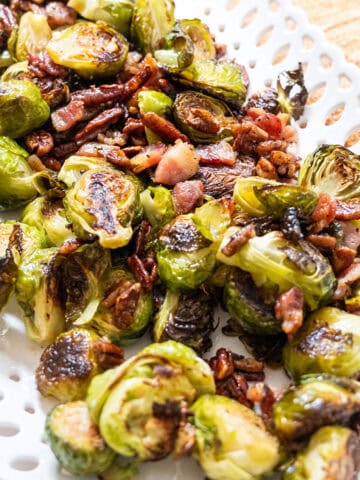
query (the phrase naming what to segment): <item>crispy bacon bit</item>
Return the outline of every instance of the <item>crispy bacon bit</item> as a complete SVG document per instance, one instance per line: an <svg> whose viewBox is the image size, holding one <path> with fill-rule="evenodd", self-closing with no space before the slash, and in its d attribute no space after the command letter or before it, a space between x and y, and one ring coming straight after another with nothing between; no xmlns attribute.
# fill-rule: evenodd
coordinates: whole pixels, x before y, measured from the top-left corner
<svg viewBox="0 0 360 480"><path fill-rule="evenodd" d="M294 287L280 295L275 305L275 316L282 324L282 329L287 335L291 339L302 325L303 321L304 295L302 291L298 287Z"/></svg>
<svg viewBox="0 0 360 480"><path fill-rule="evenodd" d="M77 151L79 146L78 142L73 141L72 141L59 145L54 148L53 152L52 152L57 159L63 159L71 155Z"/></svg>
<svg viewBox="0 0 360 480"><path fill-rule="evenodd" d="M69 7L62 2L52 1L47 4L45 8L45 12L47 17L47 20L52 30L53 29L67 25L72 25L76 22L77 18L77 12L73 8Z"/></svg>
<svg viewBox="0 0 360 480"><path fill-rule="evenodd" d="M108 85L102 85L98 87L94 87L87 89L80 90L76 91L71 94L71 101L81 101L84 105L89 107L94 106L112 101L120 101L124 94L124 85L114 84Z"/></svg>
<svg viewBox="0 0 360 480"><path fill-rule="evenodd" d="M54 147L54 140L52 134L44 130L37 130L39 131L34 131L28 135L27 134L26 141L26 145L28 149L32 152L36 153L40 157L41 157L49 153Z"/></svg>
<svg viewBox="0 0 360 480"><path fill-rule="evenodd" d="M360 219L360 199L355 199L347 203L338 201L336 203L336 210L335 219L345 221L352 220L356 220Z"/></svg>
<svg viewBox="0 0 360 480"><path fill-rule="evenodd" d="M343 232L343 245L349 248L357 251L360 245L360 227L358 226L352 222L343 222L341 225Z"/></svg>
<svg viewBox="0 0 360 480"><path fill-rule="evenodd" d="M345 246L341 246L333 252L332 263L335 273L338 274L342 272L349 267L353 262L356 256L356 250L350 248Z"/></svg>
<svg viewBox="0 0 360 480"><path fill-rule="evenodd" d="M90 142L81 146L79 150L75 153L81 156L98 157L103 158L114 165L125 168L129 167L129 160L123 151L118 146L112 145L103 144L95 142Z"/></svg>
<svg viewBox="0 0 360 480"><path fill-rule="evenodd" d="M180 140L184 142L190 143L188 137L178 130L170 121L163 117L152 112L147 112L149 113L144 113L141 117L144 125L158 135L165 141L169 143L173 143L177 140Z"/></svg>
<svg viewBox="0 0 360 480"><path fill-rule="evenodd" d="M93 139L100 133L104 132L106 130L112 125L118 121L124 114L124 109L120 107L105 110L93 119L82 129L75 135L75 141L83 143Z"/></svg>
<svg viewBox="0 0 360 480"><path fill-rule="evenodd" d="M214 144L203 146L199 146L195 148L195 151L200 158L200 162L205 164L216 165L221 165L234 166L236 159L236 155L234 151L229 143L225 141L221 141L221 142Z"/></svg>
<svg viewBox="0 0 360 480"><path fill-rule="evenodd" d="M102 340L95 341L93 345L95 354L97 359L97 363L105 370L112 368L121 364L124 362L124 354L123 349L108 341L101 339Z"/></svg>
<svg viewBox="0 0 360 480"><path fill-rule="evenodd" d="M252 223L250 224L238 229L230 238L227 244L223 247L221 251L225 256L229 257L234 255L244 245L252 238L256 236L256 230L255 225Z"/></svg>
<svg viewBox="0 0 360 480"><path fill-rule="evenodd" d="M265 113L255 118L255 123L258 127L267 132L269 136L277 138L281 137L282 129L282 124L279 118L275 115L271 113Z"/></svg>
<svg viewBox="0 0 360 480"><path fill-rule="evenodd" d="M335 237L328 235L323 235L311 234L305 239L317 248L321 250L329 251L333 251L336 247L336 245L337 241Z"/></svg>
<svg viewBox="0 0 360 480"><path fill-rule="evenodd" d="M204 186L202 182L198 180L192 180L190 181L181 182L176 184L172 192L172 197L176 214L178 215L190 213L199 203L203 199Z"/></svg>
<svg viewBox="0 0 360 480"><path fill-rule="evenodd" d="M84 103L79 100L73 100L67 105L57 110L51 114L51 118L53 126L57 132L62 132L68 130L77 124L76 123L82 120L84 112Z"/></svg>
<svg viewBox="0 0 360 480"><path fill-rule="evenodd" d="M157 183L161 183L167 185L175 185L179 182L185 181L192 177L197 173L199 165L199 158L196 154L193 146L187 143L180 141L178 141L175 145L170 147L161 158L154 175L154 181Z"/></svg>
<svg viewBox="0 0 360 480"><path fill-rule="evenodd" d="M65 256L69 255L74 252L82 245L82 241L81 240L73 239L69 239L68 241L67 239L59 249L58 254L61 255Z"/></svg>
<svg viewBox="0 0 360 480"><path fill-rule="evenodd" d="M318 203L316 207L311 216L312 228L311 227L312 233L317 233L321 231L325 228L329 226L335 218L336 214L336 202L326 193L320 193Z"/></svg>
<svg viewBox="0 0 360 480"><path fill-rule="evenodd" d="M238 128L238 132L233 145L233 149L238 152L242 154L251 155L256 153L256 149L258 144L268 139L269 136L267 132L260 128L250 121L243 121Z"/></svg>
<svg viewBox="0 0 360 480"><path fill-rule="evenodd" d="M29 53L27 56L28 66L29 70L34 73L37 77L42 78L49 77L47 76L58 78L66 78L69 73L69 69L55 63L48 54L46 51L34 54Z"/></svg>
<svg viewBox="0 0 360 480"><path fill-rule="evenodd" d="M353 263L345 270L343 272L338 278L337 288L334 294L333 300L342 300L351 293L351 285L355 282L360 279L360 259L355 259Z"/></svg>
<svg viewBox="0 0 360 480"><path fill-rule="evenodd" d="M17 22L15 16L9 7L4 5L0 5L0 51L6 44L6 42Z"/></svg>
<svg viewBox="0 0 360 480"><path fill-rule="evenodd" d="M139 153L131 158L129 162L128 168L137 174L141 172L146 169L150 168L157 165L166 152L168 148L164 143L158 142L158 143L141 148ZM129 152L129 148L125 148L124 151L126 154L131 156L131 152ZM138 148L136 147L129 147L132 148Z"/></svg>

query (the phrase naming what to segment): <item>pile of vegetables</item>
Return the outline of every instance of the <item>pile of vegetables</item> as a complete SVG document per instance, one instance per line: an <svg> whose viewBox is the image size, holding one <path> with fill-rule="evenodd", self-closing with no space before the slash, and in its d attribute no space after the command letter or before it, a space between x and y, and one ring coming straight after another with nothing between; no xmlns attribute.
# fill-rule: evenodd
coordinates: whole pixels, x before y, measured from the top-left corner
<svg viewBox="0 0 360 480"><path fill-rule="evenodd" d="M360 256L360 157L341 145L321 145L302 162L295 152L297 133L290 121L300 119L308 98L301 66L279 75L276 87L248 96L248 76L244 67L227 58L225 48L216 44L206 25L198 19L176 20L174 0L71 0L67 2L11 0L0 5L0 210L11 212L13 220L0 222L0 307L4 309L12 293L21 307L28 336L45 347L35 376L38 391L61 402L47 415L46 430L48 441L61 466L74 475L97 475L104 480L131 480L141 462L160 460L170 454L176 459L192 455L210 480L253 480L272 477L288 480L350 480L359 472L360 356ZM231 317L223 333L238 336L256 357L246 358L222 348L209 361L203 358L212 346L211 335L217 327L214 311L220 305ZM273 391L265 382L264 365L280 360L293 383L283 392ZM150 331L153 343L125 361L123 347Z"/></svg>

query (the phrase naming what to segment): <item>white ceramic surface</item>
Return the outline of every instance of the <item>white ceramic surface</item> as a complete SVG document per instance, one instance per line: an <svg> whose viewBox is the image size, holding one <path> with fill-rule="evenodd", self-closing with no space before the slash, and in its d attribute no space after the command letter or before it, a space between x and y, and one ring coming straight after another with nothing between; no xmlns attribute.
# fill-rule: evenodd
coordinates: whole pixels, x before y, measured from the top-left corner
<svg viewBox="0 0 360 480"><path fill-rule="evenodd" d="M309 24L303 12L292 6L288 0L241 0L237 2L230 0L178 0L177 14L179 18L191 18L197 16L205 20L216 35L217 41L228 45L228 53L248 68L252 91L268 86L281 70L294 68L300 60L306 67L306 84L310 92L324 86L322 97L317 102L307 108L304 116L301 120L299 154L304 155L322 143L343 143L352 132L360 128L360 70L346 62L342 53L338 48L328 43L319 29ZM57 463L50 450L43 440L43 430L45 414L54 403L41 398L36 390L34 382L34 370L38 362L41 351L40 347L27 340L23 328L20 309L12 302L1 315L0 323L0 480L66 480L70 477L60 472ZM143 467L138 478L142 480L201 480L205 477L191 459L175 464L170 458L165 461L148 464ZM219 327L214 334L214 350L220 346L226 346L238 352L243 351L239 340L224 337ZM330 126L325 125L326 117L338 106L344 106L343 114L339 120ZM278 386L287 382L283 373L270 371L267 377L270 384ZM289 49L283 61L277 64L272 63L278 52L285 49ZM144 339L126 352L128 356L143 346L150 339ZM260 46L255 45L265 32L268 40ZM351 148L360 153L360 143Z"/></svg>

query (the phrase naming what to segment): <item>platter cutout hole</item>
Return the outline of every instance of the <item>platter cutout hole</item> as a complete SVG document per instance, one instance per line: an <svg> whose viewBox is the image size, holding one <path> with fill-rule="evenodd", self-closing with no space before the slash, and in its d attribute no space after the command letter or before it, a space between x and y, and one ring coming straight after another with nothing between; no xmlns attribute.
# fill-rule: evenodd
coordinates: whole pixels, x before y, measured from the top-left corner
<svg viewBox="0 0 360 480"><path fill-rule="evenodd" d="M204 15L209 16L211 13L211 8L208 7L204 9Z"/></svg>
<svg viewBox="0 0 360 480"><path fill-rule="evenodd" d="M249 26L255 19L257 15L258 11L255 7L254 9L251 10L245 15L241 24L241 28L245 28Z"/></svg>
<svg viewBox="0 0 360 480"><path fill-rule="evenodd" d="M4 393L0 391L0 401L4 400Z"/></svg>
<svg viewBox="0 0 360 480"><path fill-rule="evenodd" d="M352 80L345 74L341 74L340 76L339 74L339 84L342 89L347 89L351 88L352 84Z"/></svg>
<svg viewBox="0 0 360 480"><path fill-rule="evenodd" d="M304 73L306 73L308 68L308 63L306 62L301 62L302 68Z"/></svg>
<svg viewBox="0 0 360 480"><path fill-rule="evenodd" d="M249 66L251 69L255 68L256 64L256 61L255 60L251 60L250 62L249 60Z"/></svg>
<svg viewBox="0 0 360 480"><path fill-rule="evenodd" d="M278 2L275 0L271 0L270 3L270 7L273 12L275 12L279 11L280 7Z"/></svg>
<svg viewBox="0 0 360 480"><path fill-rule="evenodd" d="M287 17L286 19L286 23L287 29L292 31L297 29L297 24L295 20L291 17Z"/></svg>
<svg viewBox="0 0 360 480"><path fill-rule="evenodd" d="M9 379L15 382L19 382L21 378L19 374L16 372L12 372L11 374L10 372Z"/></svg>
<svg viewBox="0 0 360 480"><path fill-rule="evenodd" d="M307 126L307 120L305 119L303 120L301 120L299 124L299 125L301 129L305 129Z"/></svg>
<svg viewBox="0 0 360 480"><path fill-rule="evenodd" d="M225 30L225 25L224 24L220 24L218 28L220 32L224 32Z"/></svg>
<svg viewBox="0 0 360 480"><path fill-rule="evenodd" d="M233 47L235 50L239 50L240 48L240 43L239 42L235 42L233 45Z"/></svg>
<svg viewBox="0 0 360 480"><path fill-rule="evenodd" d="M24 411L32 415L35 413L35 409L33 405L29 403L26 403L24 407Z"/></svg>
<svg viewBox="0 0 360 480"><path fill-rule="evenodd" d="M332 67L333 62L331 58L327 55L326 54L322 54L321 57L320 57L323 68L328 69Z"/></svg>
<svg viewBox="0 0 360 480"><path fill-rule="evenodd" d="M239 4L240 0L229 0L227 4L227 7L226 7L228 11L232 10L233 9Z"/></svg>
<svg viewBox="0 0 360 480"><path fill-rule="evenodd" d="M344 111L345 105L346 104L342 103L337 105L333 108L331 110L328 114L325 120L325 125L328 126L332 125L340 119Z"/></svg>
<svg viewBox="0 0 360 480"><path fill-rule="evenodd" d="M36 457L28 456L19 456L15 458L10 462L10 467L15 470L22 471L31 471L36 469L39 465L39 461Z"/></svg>
<svg viewBox="0 0 360 480"><path fill-rule="evenodd" d="M272 26L270 26L268 27L262 31L258 37L257 41L256 46L259 47L263 45L268 42L274 29L274 27Z"/></svg>
<svg viewBox="0 0 360 480"><path fill-rule="evenodd" d="M353 146L359 142L360 140L360 124L353 129L347 137L344 144L346 146L345 147L349 148Z"/></svg>
<svg viewBox="0 0 360 480"><path fill-rule="evenodd" d="M323 82L313 88L309 93L308 99L307 101L307 105L311 105L317 102L324 95L326 88L326 84L327 83Z"/></svg>
<svg viewBox="0 0 360 480"><path fill-rule="evenodd" d="M270 88L272 85L272 79L266 79L264 82L265 87Z"/></svg>
<svg viewBox="0 0 360 480"><path fill-rule="evenodd" d="M272 63L274 65L278 64L285 60L285 59L288 55L290 49L290 45L289 44L285 44L287 45L282 46L275 54L273 58Z"/></svg>
<svg viewBox="0 0 360 480"><path fill-rule="evenodd" d="M20 428L15 424L8 422L0 422L0 437L12 437L16 435L20 432Z"/></svg>
<svg viewBox="0 0 360 480"><path fill-rule="evenodd" d="M303 38L303 45L305 49L312 49L314 45L314 40L308 35L304 35Z"/></svg>

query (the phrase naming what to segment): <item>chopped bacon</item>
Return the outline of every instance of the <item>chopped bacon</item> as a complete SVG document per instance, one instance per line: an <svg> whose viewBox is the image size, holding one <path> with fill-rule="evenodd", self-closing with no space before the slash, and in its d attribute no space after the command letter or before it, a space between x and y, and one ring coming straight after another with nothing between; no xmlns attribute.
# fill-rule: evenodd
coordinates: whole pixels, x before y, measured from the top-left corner
<svg viewBox="0 0 360 480"><path fill-rule="evenodd" d="M237 231L231 236L227 244L222 248L221 253L228 257L232 256L244 245L252 238L256 236L256 230L255 225L252 223L243 227L239 227Z"/></svg>
<svg viewBox="0 0 360 480"><path fill-rule="evenodd" d="M181 182L176 184L172 192L172 195L175 211L177 215L190 213L199 203L203 199L204 186L202 182L198 180L191 180L189 181Z"/></svg>
<svg viewBox="0 0 360 480"><path fill-rule="evenodd" d="M339 274L350 266L353 262L356 256L356 250L350 248L345 246L342 246L335 250L332 257L332 263L335 273Z"/></svg>
<svg viewBox="0 0 360 480"><path fill-rule="evenodd" d="M0 47L1 51L6 44L6 42L17 22L14 14L8 6L2 5L0 3Z"/></svg>
<svg viewBox="0 0 360 480"><path fill-rule="evenodd" d="M280 138L282 131L282 124L280 119L275 115L271 113L265 113L255 118L255 124L260 128L268 133L270 137Z"/></svg>
<svg viewBox="0 0 360 480"><path fill-rule="evenodd" d="M199 146L195 148L195 152L197 153L200 158L200 162L205 164L216 165L221 165L234 166L236 159L236 154L229 143L225 141L221 141L221 142L204 146Z"/></svg>
<svg viewBox="0 0 360 480"><path fill-rule="evenodd" d="M311 216L312 228L312 233L317 233L330 225L335 218L336 214L336 202L326 193L320 193L318 203L313 212Z"/></svg>
<svg viewBox="0 0 360 480"><path fill-rule="evenodd" d="M164 143L158 142L158 143L151 145L142 148L140 152L129 160L128 168L137 174L144 170L152 167L158 165L161 159L164 155L168 148Z"/></svg>
<svg viewBox="0 0 360 480"><path fill-rule="evenodd" d="M336 245L337 241L335 237L328 235L323 235L311 234L305 239L317 248L321 250L332 251L336 248Z"/></svg>
<svg viewBox="0 0 360 480"><path fill-rule="evenodd" d="M63 3L56 1L52 1L47 4L45 8L46 17L49 24L52 29L53 29L67 25L72 25L76 23L77 17L77 12L73 8L69 7Z"/></svg>
<svg viewBox="0 0 360 480"><path fill-rule="evenodd" d="M123 151L119 147L115 145L111 145L103 144L95 142L90 142L81 146L79 150L75 153L81 156L98 157L103 158L114 165L125 168L128 168L129 164L129 160Z"/></svg>
<svg viewBox="0 0 360 480"><path fill-rule="evenodd" d="M51 115L52 124L56 131L61 132L68 130L77 124L76 123L82 120L84 112L84 103L79 100L72 100L69 104L53 112Z"/></svg>
<svg viewBox="0 0 360 480"><path fill-rule="evenodd" d="M347 203L338 201L336 203L336 210L335 219L345 221L352 220L356 220L360 219L360 199L355 199Z"/></svg>
<svg viewBox="0 0 360 480"><path fill-rule="evenodd" d="M157 183L161 183L167 185L175 185L179 182L185 181L192 177L197 173L199 165L199 158L196 154L192 145L179 141L175 145L170 147L162 157L155 172L154 181Z"/></svg>
<svg viewBox="0 0 360 480"><path fill-rule="evenodd" d="M357 251L360 245L360 226L359 226L354 222L342 222L343 236L343 242L342 240L343 245L347 247L356 251Z"/></svg>
<svg viewBox="0 0 360 480"><path fill-rule="evenodd" d="M292 338L302 325L303 321L304 295L302 291L298 287L294 287L280 295L275 305L275 318L281 322L282 330L287 334L289 338Z"/></svg>
<svg viewBox="0 0 360 480"><path fill-rule="evenodd" d="M48 77L63 78L67 77L69 73L69 69L60 65L56 64L51 58L47 52L44 51L39 53L29 53L27 56L29 70L33 72L37 77L42 78Z"/></svg>
<svg viewBox="0 0 360 480"><path fill-rule="evenodd" d="M108 85L102 85L98 87L94 87L87 89L80 90L76 91L71 94L71 102L76 101L81 101L86 106L94 106L112 101L116 101L121 99L124 94L124 85L114 84Z"/></svg>
<svg viewBox="0 0 360 480"><path fill-rule="evenodd" d="M173 143L178 140L185 142L190 142L187 136L178 130L170 121L163 117L152 112L147 112L149 113L144 113L141 117L143 124L153 132L161 137L165 141L169 143Z"/></svg>
<svg viewBox="0 0 360 480"><path fill-rule="evenodd" d="M360 279L360 259L355 259L353 263L338 277L338 281L336 290L333 297L334 300L341 300L345 298L351 291L351 285Z"/></svg>
<svg viewBox="0 0 360 480"><path fill-rule="evenodd" d="M89 123L76 134L75 137L76 142L86 142L93 139L100 133L102 133L108 129L112 125L118 121L124 114L124 109L120 107L105 110L93 119L89 121Z"/></svg>

